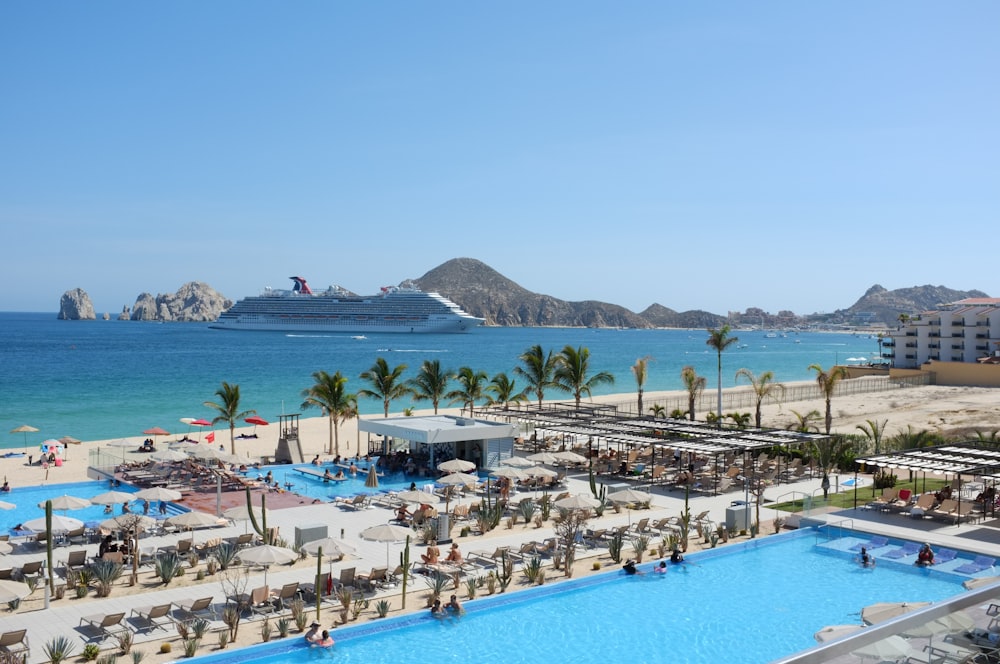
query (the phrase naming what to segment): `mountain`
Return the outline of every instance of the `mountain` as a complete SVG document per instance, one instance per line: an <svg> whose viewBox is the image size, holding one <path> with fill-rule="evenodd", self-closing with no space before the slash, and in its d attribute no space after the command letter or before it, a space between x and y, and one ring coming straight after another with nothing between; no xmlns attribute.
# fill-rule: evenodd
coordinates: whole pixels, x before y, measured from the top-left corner
<svg viewBox="0 0 1000 664"><path fill-rule="evenodd" d="M931 310L939 309L943 305L968 298L984 298L990 296L979 290L959 291L940 286L923 285L889 291L876 283L863 296L849 308L833 313L848 320L863 315L873 314L874 320L890 325L895 325L900 314L914 315Z"/></svg>
<svg viewBox="0 0 1000 664"><path fill-rule="evenodd" d="M712 321L709 326L718 325L724 318L703 312L679 313L658 305L653 305L640 315L621 306L597 301L570 302L529 291L480 261L469 258L456 258L448 261L413 281L421 290L438 292L452 300L473 315L484 318L487 325L508 326L616 327L632 328L673 327L706 327L703 321Z"/></svg>

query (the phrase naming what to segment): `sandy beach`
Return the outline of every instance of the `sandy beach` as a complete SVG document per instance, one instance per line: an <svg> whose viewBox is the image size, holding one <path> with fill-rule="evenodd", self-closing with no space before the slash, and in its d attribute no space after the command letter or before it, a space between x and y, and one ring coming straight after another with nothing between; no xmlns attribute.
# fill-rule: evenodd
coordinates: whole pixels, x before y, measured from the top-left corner
<svg viewBox="0 0 1000 664"><path fill-rule="evenodd" d="M846 434L859 434L857 427L869 420L886 421L886 438L908 429L938 432L951 437L961 435L974 438L976 429L988 433L1000 429L1000 390L993 388L938 386L920 386L888 391L837 397L832 400L833 431ZM46 469L36 465L29 467L23 457L0 458L0 472L7 476L13 485L42 485L86 480L86 462L90 450L115 441L88 441L68 447L68 461L62 467ZM785 428L797 421L793 411L803 414L813 410L825 414L825 402L818 400L779 403L765 402L762 411L763 427ZM258 438L236 438L236 451L252 457L274 454L279 430L274 424L267 426L246 426L235 429L235 435L256 433ZM300 419L300 437L307 460L317 454L326 459L329 441L328 420L324 417L309 417ZM367 450L367 438L359 436L357 419L341 422L339 433L341 455L350 456ZM634 394L620 393L592 398L593 403L623 403L636 399ZM134 453L146 436L124 437L135 445L126 449L125 458L130 461L142 460L145 455ZM675 398L687 393L675 392L647 392L644 397L645 403L653 403L656 399ZM229 449L229 429L215 429L215 443ZM161 447L165 441L179 439L188 431L183 424L170 435L156 438ZM203 438L209 431L196 429L189 434L193 439ZM37 458L40 438L26 449ZM459 414L458 408L442 409L441 414ZM415 411L414 415L432 414L432 410ZM121 454L121 448L113 448L110 453ZM379 416L367 415L364 419L373 419ZM817 423L822 428L822 416Z"/></svg>

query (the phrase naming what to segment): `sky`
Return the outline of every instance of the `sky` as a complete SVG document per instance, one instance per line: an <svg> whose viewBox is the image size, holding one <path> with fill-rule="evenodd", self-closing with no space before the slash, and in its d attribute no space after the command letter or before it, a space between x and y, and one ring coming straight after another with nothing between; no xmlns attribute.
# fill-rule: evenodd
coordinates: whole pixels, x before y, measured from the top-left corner
<svg viewBox="0 0 1000 664"><path fill-rule="evenodd" d="M992 246L1000 207L1000 3L908 0L653 2L330 1L182 0L167 3L0 2L0 225L7 245L0 260L0 311L56 311L65 290L87 290L98 314L119 312L141 293L172 293L188 281L203 281L233 300L290 284L289 275L304 275L315 288L337 283L360 294L420 276L453 257L477 258L526 289L569 301L598 300L640 311L655 303L677 310L826 312L851 306L874 283L890 289L930 284L1000 296Z"/></svg>

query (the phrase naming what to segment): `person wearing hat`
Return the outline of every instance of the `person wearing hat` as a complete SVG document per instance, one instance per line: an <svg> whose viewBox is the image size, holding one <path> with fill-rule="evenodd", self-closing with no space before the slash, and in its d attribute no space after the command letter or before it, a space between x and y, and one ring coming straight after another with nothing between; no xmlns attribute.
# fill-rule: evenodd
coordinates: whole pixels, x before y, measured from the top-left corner
<svg viewBox="0 0 1000 664"><path fill-rule="evenodd" d="M320 623L316 621L313 621L310 626L310 628L305 634L305 640L309 643L316 643L319 637L318 634L319 628L321 627Z"/></svg>
<svg viewBox="0 0 1000 664"><path fill-rule="evenodd" d="M934 554L929 543L925 543L919 552L915 564L918 566L929 566L934 564Z"/></svg>

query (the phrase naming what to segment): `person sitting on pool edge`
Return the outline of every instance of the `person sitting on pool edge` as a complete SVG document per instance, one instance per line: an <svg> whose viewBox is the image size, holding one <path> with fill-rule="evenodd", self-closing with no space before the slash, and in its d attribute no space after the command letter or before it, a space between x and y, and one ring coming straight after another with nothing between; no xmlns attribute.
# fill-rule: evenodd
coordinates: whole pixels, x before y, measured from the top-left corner
<svg viewBox="0 0 1000 664"><path fill-rule="evenodd" d="M934 554L929 544L925 543L918 553L916 562L914 563L918 566L929 566L934 564Z"/></svg>

